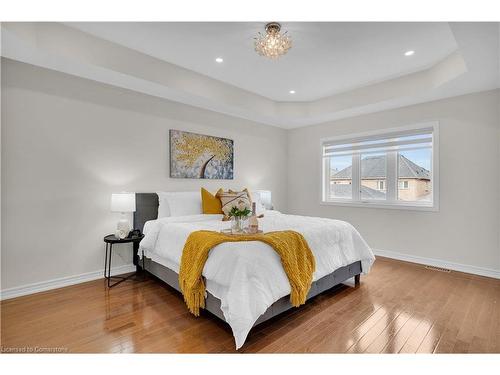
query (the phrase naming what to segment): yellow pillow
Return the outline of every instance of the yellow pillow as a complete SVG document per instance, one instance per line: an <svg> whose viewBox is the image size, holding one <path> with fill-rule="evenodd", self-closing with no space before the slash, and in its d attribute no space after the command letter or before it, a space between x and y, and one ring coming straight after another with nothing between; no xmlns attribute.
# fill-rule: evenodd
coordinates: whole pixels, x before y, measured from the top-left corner
<svg viewBox="0 0 500 375"><path fill-rule="evenodd" d="M205 189L201 187L202 210L204 214L223 214L221 200L216 195L223 189L221 189L214 195Z"/></svg>

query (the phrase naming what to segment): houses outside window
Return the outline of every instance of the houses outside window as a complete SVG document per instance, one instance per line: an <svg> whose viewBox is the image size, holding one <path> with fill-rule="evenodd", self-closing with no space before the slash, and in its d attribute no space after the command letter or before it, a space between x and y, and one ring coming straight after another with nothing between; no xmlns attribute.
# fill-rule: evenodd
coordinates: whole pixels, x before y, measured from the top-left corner
<svg viewBox="0 0 500 375"><path fill-rule="evenodd" d="M438 134L437 123L385 130L383 131L321 140L323 169L322 178L322 202L329 204L336 204L373 207L437 209L437 176Z"/></svg>

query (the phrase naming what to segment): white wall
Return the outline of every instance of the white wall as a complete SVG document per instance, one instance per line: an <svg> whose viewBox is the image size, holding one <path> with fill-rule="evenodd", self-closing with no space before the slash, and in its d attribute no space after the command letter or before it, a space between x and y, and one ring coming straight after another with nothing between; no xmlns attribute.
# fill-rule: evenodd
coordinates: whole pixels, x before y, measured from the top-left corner
<svg viewBox="0 0 500 375"><path fill-rule="evenodd" d="M233 188L268 189L272 191L275 206L283 211L286 207L286 132L280 129L210 112L16 62L3 58L2 63L2 231L1 272L2 290L63 277L82 274L103 269L104 258L103 236L114 231L119 214L109 212L110 193L120 191L151 192L157 191L198 190L202 186L214 191L220 187ZM169 178L168 129L180 129L234 139L235 180L194 180ZM131 263L130 248L122 248L114 261L115 265Z"/></svg>
<svg viewBox="0 0 500 375"><path fill-rule="evenodd" d="M221 186L272 189L276 208L291 213L338 218L353 223L373 248L493 269L500 270L500 115L500 91L480 93L352 118L305 128L288 131L222 115L8 60L2 59L2 122L1 145L2 184L1 289L5 290L39 282L102 270L104 258L102 236L113 231L118 217L109 211L110 193L117 191L196 190L203 185L214 191ZM440 212L426 212L324 206L319 204L320 165L319 160L319 138L434 120L440 121ZM170 179L168 175L168 131L173 128L232 138L235 142L235 179L231 181L213 181ZM114 265L130 264L130 248L121 248Z"/></svg>
<svg viewBox="0 0 500 375"><path fill-rule="evenodd" d="M499 192L500 172L500 128L499 105L500 91L496 90L427 103L289 131L288 140L288 208L291 213L335 218L351 222L373 248L420 257L430 258L500 271L500 196ZM440 122L440 212L424 212L401 210L328 206L320 204L320 171L319 146L320 138L399 126L435 120Z"/></svg>

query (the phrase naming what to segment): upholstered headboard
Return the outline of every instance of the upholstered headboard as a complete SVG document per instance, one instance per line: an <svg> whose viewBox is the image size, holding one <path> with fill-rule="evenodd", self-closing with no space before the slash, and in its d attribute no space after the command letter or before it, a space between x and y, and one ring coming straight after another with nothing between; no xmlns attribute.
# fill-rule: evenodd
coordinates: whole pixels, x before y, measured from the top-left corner
<svg viewBox="0 0 500 375"><path fill-rule="evenodd" d="M133 220L134 222L134 229L140 229L142 233L144 225L146 221L153 220L157 219L158 215L158 208L159 204L158 195L155 193L136 193L136 209Z"/></svg>

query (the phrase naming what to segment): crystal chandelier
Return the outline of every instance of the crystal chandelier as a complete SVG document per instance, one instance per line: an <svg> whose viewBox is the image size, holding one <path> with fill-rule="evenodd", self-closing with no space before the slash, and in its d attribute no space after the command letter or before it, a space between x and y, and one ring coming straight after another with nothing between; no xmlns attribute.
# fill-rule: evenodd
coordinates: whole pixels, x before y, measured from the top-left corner
<svg viewBox="0 0 500 375"><path fill-rule="evenodd" d="M291 38L287 34L287 32L281 33L280 34L281 24L274 22L267 24L265 28L267 34L263 35L260 31L255 39L255 50L259 55L273 59L277 59L281 56L287 53L292 46L292 42Z"/></svg>

